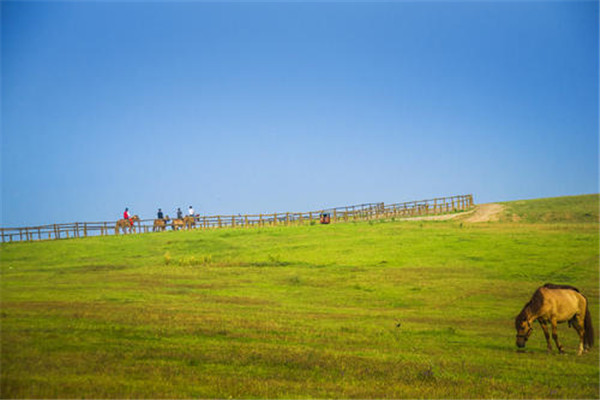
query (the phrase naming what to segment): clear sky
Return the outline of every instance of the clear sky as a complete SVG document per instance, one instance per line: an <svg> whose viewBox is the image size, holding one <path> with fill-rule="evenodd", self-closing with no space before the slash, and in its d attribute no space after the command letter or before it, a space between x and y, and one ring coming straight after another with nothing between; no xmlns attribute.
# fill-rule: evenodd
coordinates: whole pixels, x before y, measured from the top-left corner
<svg viewBox="0 0 600 400"><path fill-rule="evenodd" d="M382 201L390 203L449 195L473 193L478 203L598 192L598 1L330 2L167 2L153 1L41 2L1 1L2 83L2 227L64 222L116 220L126 207L143 218L153 218L159 206L169 215L192 204L198 212L205 215L316 210L320 208Z"/></svg>

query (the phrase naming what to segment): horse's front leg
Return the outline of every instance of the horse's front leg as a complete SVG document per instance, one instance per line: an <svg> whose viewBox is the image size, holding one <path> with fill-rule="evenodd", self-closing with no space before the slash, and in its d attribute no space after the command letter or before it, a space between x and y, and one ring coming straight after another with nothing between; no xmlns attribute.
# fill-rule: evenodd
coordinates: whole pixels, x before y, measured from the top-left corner
<svg viewBox="0 0 600 400"><path fill-rule="evenodd" d="M547 344L547 350L549 353L552 352L552 347L550 339L550 336L546 322L541 320L538 320L539 323L542 328Z"/></svg>
<svg viewBox="0 0 600 400"><path fill-rule="evenodd" d="M552 337L559 351L559 353L564 353L563 346L559 343L558 339L557 330L557 322L555 318L551 320L552 328Z"/></svg>

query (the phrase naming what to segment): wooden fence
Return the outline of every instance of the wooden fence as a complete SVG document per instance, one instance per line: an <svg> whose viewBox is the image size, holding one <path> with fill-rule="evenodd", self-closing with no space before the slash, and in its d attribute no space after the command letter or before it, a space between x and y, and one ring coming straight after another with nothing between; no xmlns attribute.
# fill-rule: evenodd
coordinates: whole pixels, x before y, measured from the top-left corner
<svg viewBox="0 0 600 400"><path fill-rule="evenodd" d="M308 212L294 212L259 214L250 215L200 216L196 217L194 229L234 228L244 227L285 226L318 223L321 213L329 213L331 223L378 219L400 218L447 213L470 209L474 205L473 196L469 194L425 200L406 202L393 204L373 203L333 208ZM0 228L2 242L46 240L62 239L115 234L115 220L105 222L80 222L16 228ZM136 233L142 233L152 232L154 219L145 219L135 223Z"/></svg>

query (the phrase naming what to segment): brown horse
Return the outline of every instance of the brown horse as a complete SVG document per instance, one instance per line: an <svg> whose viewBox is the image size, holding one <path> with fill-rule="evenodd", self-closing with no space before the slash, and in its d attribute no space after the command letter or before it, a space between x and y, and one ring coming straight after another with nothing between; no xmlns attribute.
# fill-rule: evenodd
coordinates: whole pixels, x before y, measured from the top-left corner
<svg viewBox="0 0 600 400"><path fill-rule="evenodd" d="M135 227L134 223L140 221L140 220L139 216L135 215L131 217L130 221L126 219L121 219L116 222L115 231L115 235L119 235L119 230L121 229L123 230L123 234L126 234L128 229L130 234L131 232L135 233Z"/></svg>
<svg viewBox="0 0 600 400"><path fill-rule="evenodd" d="M167 223L170 219L168 215L163 219L156 219L154 220L153 229L154 232L159 231L165 231L166 229Z"/></svg>
<svg viewBox="0 0 600 400"><path fill-rule="evenodd" d="M581 294L577 288L567 285L556 285L548 283L536 290L531 299L523 308L515 320L515 327L517 331L516 345L522 349L533 330L532 323L537 320L540 324L546 339L548 352L553 351L547 326L550 322L552 329L552 337L560 353L564 353L563 346L559 343L557 333L557 323L566 322L576 330L580 339L578 356L593 346L594 338L591 316L589 311L587 298Z"/></svg>
<svg viewBox="0 0 600 400"><path fill-rule="evenodd" d="M187 230L194 228L196 223L195 220L196 219L192 216L186 216L183 218L183 222Z"/></svg>
<svg viewBox="0 0 600 400"><path fill-rule="evenodd" d="M176 219L172 220L172 229L175 230L183 229L185 225L184 223L184 219Z"/></svg>

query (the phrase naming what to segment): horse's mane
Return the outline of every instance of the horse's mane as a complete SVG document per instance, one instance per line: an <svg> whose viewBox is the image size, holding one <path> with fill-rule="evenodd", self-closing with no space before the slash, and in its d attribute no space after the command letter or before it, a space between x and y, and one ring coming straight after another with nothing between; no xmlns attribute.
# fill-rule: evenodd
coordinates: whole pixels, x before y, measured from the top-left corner
<svg viewBox="0 0 600 400"><path fill-rule="evenodd" d="M550 283L546 283L543 287L549 289L564 289L573 290L579 293L581 292L576 288L572 286L568 285L558 285Z"/></svg>
<svg viewBox="0 0 600 400"><path fill-rule="evenodd" d="M518 331L519 327L523 321L527 320L529 314L535 314L542 307L544 299L539 287L534 293L532 297L529 302L525 304L519 315L515 318L515 325Z"/></svg>

